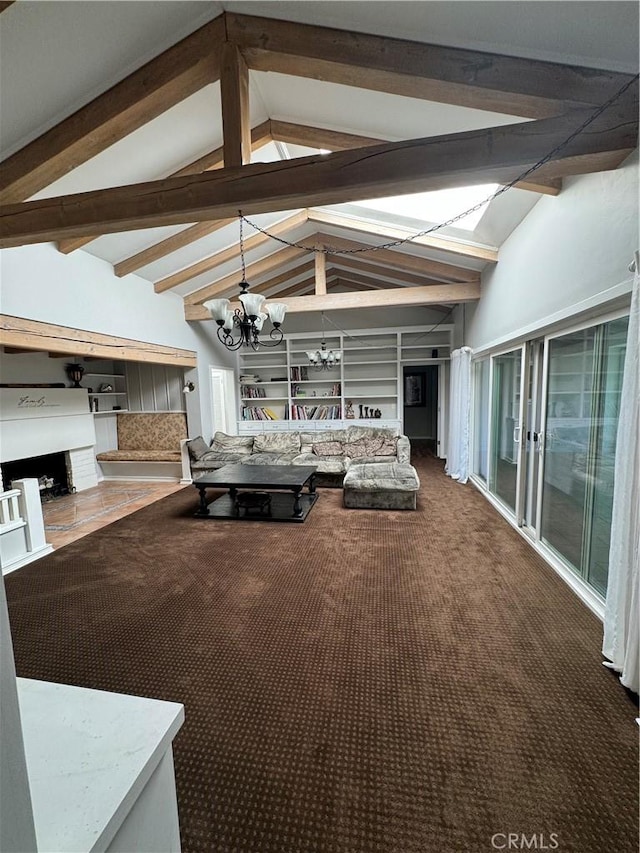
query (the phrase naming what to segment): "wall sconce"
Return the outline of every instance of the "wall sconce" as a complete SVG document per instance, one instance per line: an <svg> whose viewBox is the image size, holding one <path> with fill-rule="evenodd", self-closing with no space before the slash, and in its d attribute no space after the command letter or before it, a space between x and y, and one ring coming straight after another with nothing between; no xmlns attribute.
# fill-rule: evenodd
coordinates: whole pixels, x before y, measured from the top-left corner
<svg viewBox="0 0 640 853"><path fill-rule="evenodd" d="M183 393L186 394L193 392L195 389L195 384L191 381L186 381L183 388Z"/></svg>

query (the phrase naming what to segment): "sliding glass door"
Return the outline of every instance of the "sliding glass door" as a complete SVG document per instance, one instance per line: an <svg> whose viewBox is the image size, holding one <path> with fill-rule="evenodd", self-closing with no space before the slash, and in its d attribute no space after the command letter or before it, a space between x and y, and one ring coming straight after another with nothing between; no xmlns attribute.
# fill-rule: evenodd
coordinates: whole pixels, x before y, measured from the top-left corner
<svg viewBox="0 0 640 853"><path fill-rule="evenodd" d="M492 357L491 438L489 452L489 489L507 505L514 513L517 506L522 429L522 413L521 409L522 391L521 385L523 352L521 347L510 352Z"/></svg>
<svg viewBox="0 0 640 853"><path fill-rule="evenodd" d="M525 346L474 362L473 473L531 539L548 547L600 594L606 595L612 507L615 451L628 320L624 317L564 334L529 341Z"/></svg>
<svg viewBox="0 0 640 853"><path fill-rule="evenodd" d="M542 484L541 539L563 558L594 588L603 596L606 592L610 536L615 450L627 329L627 317L549 340L546 406L546 433Z"/></svg>

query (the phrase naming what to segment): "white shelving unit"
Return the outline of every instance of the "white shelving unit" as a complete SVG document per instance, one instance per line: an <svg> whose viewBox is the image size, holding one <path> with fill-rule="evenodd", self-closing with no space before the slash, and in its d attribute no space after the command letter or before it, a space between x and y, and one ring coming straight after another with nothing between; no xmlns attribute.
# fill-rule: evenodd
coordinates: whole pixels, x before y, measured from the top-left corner
<svg viewBox="0 0 640 853"><path fill-rule="evenodd" d="M126 411L128 396L124 369L120 372L86 372L83 377L83 383L90 388L89 399L91 410L95 415L113 414L114 411ZM107 385L112 387L113 391L99 391L100 388ZM114 371L120 367L114 363ZM114 406L119 408L114 410Z"/></svg>
<svg viewBox="0 0 640 853"><path fill-rule="evenodd" d="M318 370L309 364L306 352L320 350L322 334L292 333L277 347L239 353L239 393L240 407L238 429L239 434L304 429L310 431L342 428L352 424L400 427L402 422L403 392L403 366L444 363L450 359L452 324L435 328L411 327L399 332L382 329L339 332L324 336L327 349L341 352L341 362L328 370ZM355 417L346 418L349 405Z"/></svg>

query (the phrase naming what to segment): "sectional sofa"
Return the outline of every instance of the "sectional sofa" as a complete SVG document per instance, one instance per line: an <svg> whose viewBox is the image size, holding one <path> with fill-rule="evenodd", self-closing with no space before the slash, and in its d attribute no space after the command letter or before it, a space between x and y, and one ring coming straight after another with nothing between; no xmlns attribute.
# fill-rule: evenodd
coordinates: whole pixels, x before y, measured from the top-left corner
<svg viewBox="0 0 640 853"><path fill-rule="evenodd" d="M291 464L317 466L317 484L328 486L342 486L344 476L352 464L399 463L410 464L410 443L407 437L387 428L351 426L344 429L321 431L270 432L257 435L233 436L217 431L209 445L201 436L181 442L185 464L189 464L193 478L232 463L259 465Z"/></svg>

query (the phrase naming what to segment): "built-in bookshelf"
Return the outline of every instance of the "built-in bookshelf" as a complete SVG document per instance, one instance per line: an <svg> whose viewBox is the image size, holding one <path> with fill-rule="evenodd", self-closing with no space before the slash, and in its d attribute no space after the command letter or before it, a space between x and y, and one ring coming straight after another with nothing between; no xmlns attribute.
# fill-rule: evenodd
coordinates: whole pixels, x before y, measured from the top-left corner
<svg viewBox="0 0 640 853"><path fill-rule="evenodd" d="M106 370L93 373L85 372L82 380L83 386L87 387L91 411L97 414L105 414L117 411L126 411L128 407L128 400L127 383L123 363L114 362L109 365L113 372L109 372Z"/></svg>
<svg viewBox="0 0 640 853"><path fill-rule="evenodd" d="M307 352L320 349L323 335L298 333L290 334L276 347L244 351L239 354L239 433L278 429L297 429L297 421L305 421L305 429L338 428L350 423L389 425L399 426L402 417L403 397L402 376L405 365L444 364L450 359L452 325L443 325L436 328L412 327L402 331L375 330L338 332L324 337L326 348L342 354L339 362L328 369L318 369L309 363Z"/></svg>

